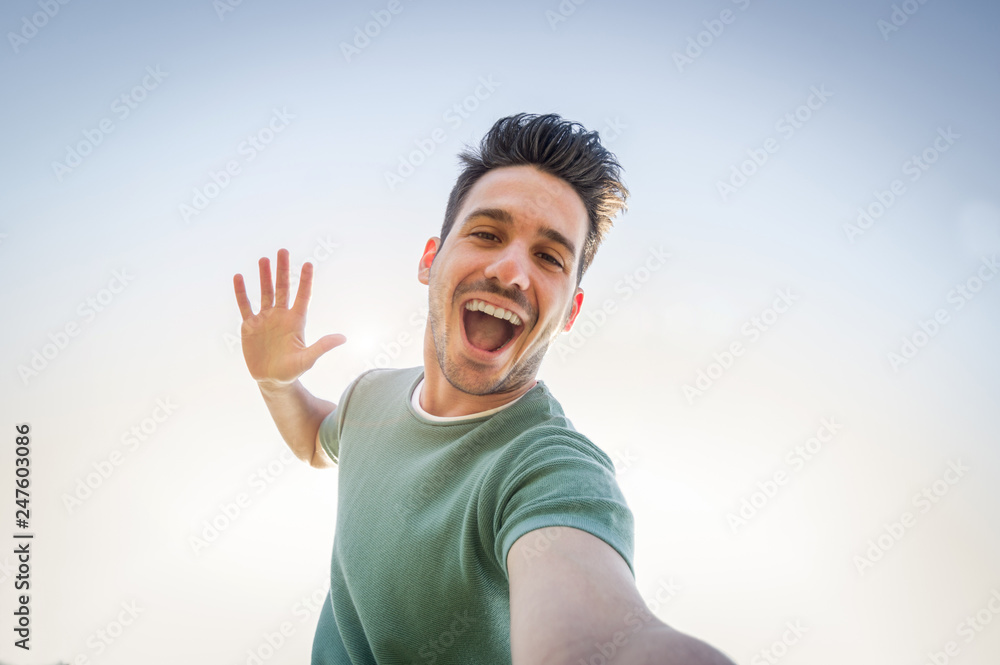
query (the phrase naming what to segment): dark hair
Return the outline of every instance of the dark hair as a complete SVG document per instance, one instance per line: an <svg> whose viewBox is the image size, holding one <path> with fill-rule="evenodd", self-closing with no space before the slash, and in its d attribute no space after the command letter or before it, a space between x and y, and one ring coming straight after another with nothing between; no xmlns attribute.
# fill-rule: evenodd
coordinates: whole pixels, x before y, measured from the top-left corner
<svg viewBox="0 0 1000 665"><path fill-rule="evenodd" d="M457 214L469 192L476 182L491 169L509 166L532 165L567 182L582 199L589 218L589 228L577 269L577 285L591 263L600 244L612 225L612 219L618 212L627 209L626 200L629 193L621 179L621 167L614 155L601 144L598 132L586 130L581 124L568 121L555 114L538 115L522 113L499 119L482 139L478 150L467 148L458 156L465 165L450 194L441 231L442 244L455 222Z"/></svg>

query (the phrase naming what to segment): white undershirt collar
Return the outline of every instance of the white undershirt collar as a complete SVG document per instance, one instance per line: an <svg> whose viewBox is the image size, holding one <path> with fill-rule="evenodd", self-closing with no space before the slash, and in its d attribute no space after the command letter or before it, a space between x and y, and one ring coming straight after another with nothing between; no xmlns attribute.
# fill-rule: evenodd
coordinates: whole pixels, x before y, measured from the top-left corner
<svg viewBox="0 0 1000 665"><path fill-rule="evenodd" d="M495 408L476 413L459 416L443 417L430 414L421 407L419 398L425 382L422 377L411 395L411 402L414 410L422 417L435 422L454 422L479 418L491 415L500 411L510 406L519 400L523 395L507 403Z"/></svg>

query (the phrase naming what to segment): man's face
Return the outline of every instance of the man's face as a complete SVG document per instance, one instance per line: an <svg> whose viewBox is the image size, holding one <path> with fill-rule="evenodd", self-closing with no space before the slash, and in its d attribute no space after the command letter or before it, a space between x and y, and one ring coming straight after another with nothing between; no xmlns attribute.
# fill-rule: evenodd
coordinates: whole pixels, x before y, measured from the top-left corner
<svg viewBox="0 0 1000 665"><path fill-rule="evenodd" d="M447 381L458 390L475 395L511 392L533 381L546 351L559 332L570 329L582 305L583 291L576 286L576 270L590 223L582 200L568 183L529 165L493 169L480 178L469 192L443 245L436 237L428 241L418 272L419 281L429 286L429 318L438 365ZM503 318L496 317L495 307L503 310ZM479 312L480 302L488 306Z"/></svg>

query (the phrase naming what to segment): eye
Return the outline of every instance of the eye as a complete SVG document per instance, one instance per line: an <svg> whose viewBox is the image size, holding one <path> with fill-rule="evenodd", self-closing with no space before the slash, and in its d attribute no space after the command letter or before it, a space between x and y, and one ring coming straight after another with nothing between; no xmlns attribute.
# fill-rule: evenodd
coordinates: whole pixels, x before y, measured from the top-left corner
<svg viewBox="0 0 1000 665"><path fill-rule="evenodd" d="M560 261L549 254L542 252L537 255L546 261L549 262L560 269L562 269L563 265Z"/></svg>
<svg viewBox="0 0 1000 665"><path fill-rule="evenodd" d="M484 231L477 231L479 232L474 232L469 235L481 238L485 240L500 240L495 234Z"/></svg>

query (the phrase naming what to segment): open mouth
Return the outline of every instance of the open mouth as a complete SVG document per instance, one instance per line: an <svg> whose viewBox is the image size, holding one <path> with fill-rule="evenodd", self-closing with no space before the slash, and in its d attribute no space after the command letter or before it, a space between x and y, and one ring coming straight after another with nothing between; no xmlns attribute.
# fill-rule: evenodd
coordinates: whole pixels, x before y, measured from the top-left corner
<svg viewBox="0 0 1000 665"><path fill-rule="evenodd" d="M505 349L520 333L524 328L523 323L517 315L511 312L487 303L481 300L474 299L466 302L463 314L463 325L466 339L471 346L481 351L489 353L497 353Z"/></svg>

